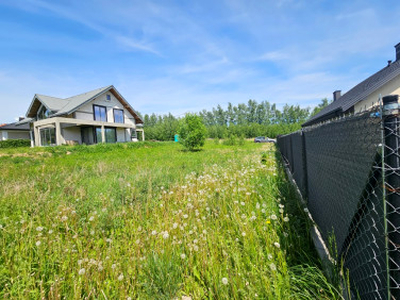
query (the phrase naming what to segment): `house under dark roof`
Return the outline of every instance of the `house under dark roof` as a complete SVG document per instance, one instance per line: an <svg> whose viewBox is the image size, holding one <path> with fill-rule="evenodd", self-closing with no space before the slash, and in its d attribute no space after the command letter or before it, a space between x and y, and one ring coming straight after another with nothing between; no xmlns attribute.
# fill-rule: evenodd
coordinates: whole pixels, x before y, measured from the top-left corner
<svg viewBox="0 0 400 300"><path fill-rule="evenodd" d="M302 125L303 127L313 125L337 117L347 114L354 113L354 106L358 103L364 100L374 92L388 83L395 78L400 75L400 43L395 46L396 50L396 61L394 62L389 61L387 66L360 83L341 96L340 95L340 91L334 91L334 101Z"/></svg>
<svg viewBox="0 0 400 300"><path fill-rule="evenodd" d="M15 123L11 123L0 126L0 130L9 131L28 131L30 130L30 126L28 123L22 124L20 124L16 122Z"/></svg>

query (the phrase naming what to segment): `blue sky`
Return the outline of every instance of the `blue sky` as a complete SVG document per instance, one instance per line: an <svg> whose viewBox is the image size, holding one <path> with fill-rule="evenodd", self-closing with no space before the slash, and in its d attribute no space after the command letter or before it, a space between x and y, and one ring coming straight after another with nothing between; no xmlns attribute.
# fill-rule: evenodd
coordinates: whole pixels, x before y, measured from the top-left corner
<svg viewBox="0 0 400 300"><path fill-rule="evenodd" d="M286 103L314 107L324 96L331 99L333 90L339 89L344 92L385 66L388 60L395 60L394 45L400 42L400 1L357 0L353 1L311 0L213 0L185 1L87 0L83 1L65 0L0 0L0 123L14 121L15 117L24 115L35 93L64 98L107 85L113 84L137 111L143 113L172 113L176 115L208 109L220 104L225 107L229 101L233 104L247 102L250 98L259 101L265 100L282 105Z"/></svg>

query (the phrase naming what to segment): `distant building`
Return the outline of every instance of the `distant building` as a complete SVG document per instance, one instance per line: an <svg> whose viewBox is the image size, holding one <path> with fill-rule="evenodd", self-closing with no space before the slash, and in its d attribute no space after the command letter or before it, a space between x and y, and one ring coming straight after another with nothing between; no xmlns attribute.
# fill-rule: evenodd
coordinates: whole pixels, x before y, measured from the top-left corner
<svg viewBox="0 0 400 300"><path fill-rule="evenodd" d="M357 113L368 109L378 104L379 95L384 96L389 95L400 94L400 43L395 46L396 52L396 60L393 62L389 60L387 66L363 81L351 89L346 94L341 95L341 91L335 91L333 94L333 102L303 124L302 125L303 127L308 126L329 120L330 119L344 115Z"/></svg>
<svg viewBox="0 0 400 300"><path fill-rule="evenodd" d="M5 124L0 125L0 141L2 141L12 139L30 139L30 128L29 124L22 124L18 126L16 121L15 123Z"/></svg>

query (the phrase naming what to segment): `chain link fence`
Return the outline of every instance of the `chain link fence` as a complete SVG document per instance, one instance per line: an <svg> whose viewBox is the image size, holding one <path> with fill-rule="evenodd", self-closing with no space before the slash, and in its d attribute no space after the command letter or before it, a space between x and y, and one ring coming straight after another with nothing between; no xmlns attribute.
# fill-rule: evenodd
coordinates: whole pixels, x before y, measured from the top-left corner
<svg viewBox="0 0 400 300"><path fill-rule="evenodd" d="M397 97L384 97L385 105L381 108L316 126L305 128L301 131L278 137L277 144L287 165L295 180L311 214L325 242L330 249L331 254L343 268L344 273L348 274L351 298L372 299L400 299L400 157L399 153L400 137L400 124Z"/></svg>

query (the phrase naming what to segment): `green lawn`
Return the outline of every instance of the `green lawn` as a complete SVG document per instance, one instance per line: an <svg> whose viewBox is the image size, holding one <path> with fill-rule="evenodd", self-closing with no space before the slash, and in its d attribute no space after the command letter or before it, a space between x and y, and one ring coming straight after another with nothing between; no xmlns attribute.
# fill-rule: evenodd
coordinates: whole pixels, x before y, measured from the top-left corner
<svg viewBox="0 0 400 300"><path fill-rule="evenodd" d="M208 142L201 152L185 152L175 143L148 143L4 150L0 152L0 298L59 298L78 299L82 298L119 299L174 299L189 296L193 299L335 299L340 297L334 285L329 284L322 272L309 235L309 223L276 159L275 147L270 144L255 144L248 142L241 146L226 146Z"/></svg>

